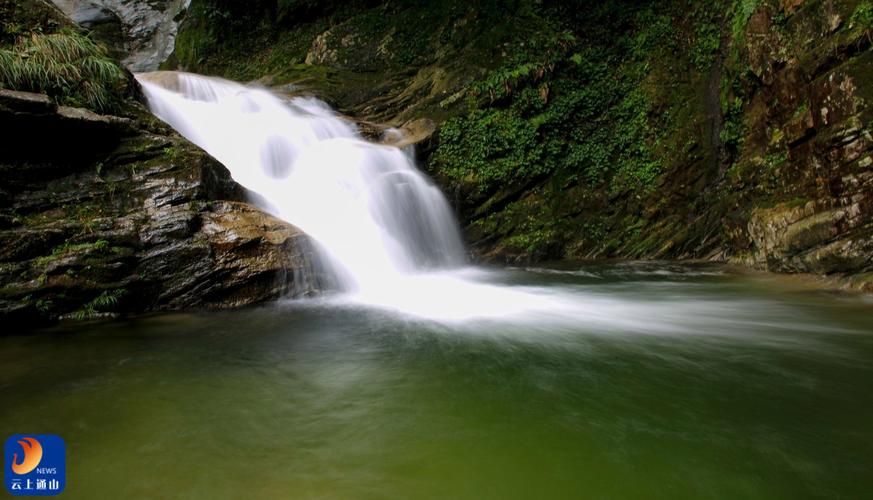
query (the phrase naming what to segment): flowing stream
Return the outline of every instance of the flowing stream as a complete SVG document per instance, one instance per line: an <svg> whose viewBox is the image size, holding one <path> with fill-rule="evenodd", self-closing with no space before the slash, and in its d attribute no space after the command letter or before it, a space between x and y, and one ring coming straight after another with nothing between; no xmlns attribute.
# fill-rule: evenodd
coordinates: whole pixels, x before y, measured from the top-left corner
<svg viewBox="0 0 873 500"><path fill-rule="evenodd" d="M214 313L162 315L131 320L67 324L29 335L0 337L0 429L57 433L67 441L69 479L64 498L373 498L663 498L771 499L868 498L873 486L873 319L864 298L821 293L801 283L714 265L627 263L481 271L476 279L501 289L519 287L543 290L587 305L573 317L542 317L537 322L502 319L443 321L332 299L283 301L252 309Z"/></svg>

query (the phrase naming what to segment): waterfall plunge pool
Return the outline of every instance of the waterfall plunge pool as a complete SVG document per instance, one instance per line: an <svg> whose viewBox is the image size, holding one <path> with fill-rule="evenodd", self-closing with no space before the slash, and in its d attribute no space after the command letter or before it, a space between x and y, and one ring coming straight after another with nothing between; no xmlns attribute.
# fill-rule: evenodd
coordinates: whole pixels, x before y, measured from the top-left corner
<svg viewBox="0 0 873 500"><path fill-rule="evenodd" d="M820 292L796 283L716 265L626 263L478 271L464 280L524 294L561 309L550 315L536 307L501 316L445 316L442 308L389 307L348 296L278 303L232 312L163 315L110 322L63 324L37 333L0 337L0 426L8 433L57 433L67 441L68 498L92 498L863 498L873 491L873 322L868 298Z"/></svg>

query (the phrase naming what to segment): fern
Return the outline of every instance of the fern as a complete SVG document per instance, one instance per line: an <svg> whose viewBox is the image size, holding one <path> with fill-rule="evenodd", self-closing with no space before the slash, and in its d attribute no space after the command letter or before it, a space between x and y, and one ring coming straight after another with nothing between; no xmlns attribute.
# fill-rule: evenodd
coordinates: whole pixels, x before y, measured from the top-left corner
<svg viewBox="0 0 873 500"><path fill-rule="evenodd" d="M121 288L109 291L104 291L99 295L89 302L83 305L82 308L73 313L73 318L77 320L82 320L94 317L98 314L101 309L107 309L118 304L119 300L128 292L124 288Z"/></svg>

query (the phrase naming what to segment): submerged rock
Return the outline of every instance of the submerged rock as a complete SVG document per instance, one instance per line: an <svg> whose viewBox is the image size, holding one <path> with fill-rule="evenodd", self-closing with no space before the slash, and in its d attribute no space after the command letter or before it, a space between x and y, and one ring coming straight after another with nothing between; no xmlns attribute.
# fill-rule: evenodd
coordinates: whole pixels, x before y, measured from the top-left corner
<svg viewBox="0 0 873 500"><path fill-rule="evenodd" d="M222 165L140 110L140 114L125 118L102 116L84 109L57 107L42 95L0 90L0 125L9 141L0 155L0 174L4 179L0 201L0 317L6 324L66 317L85 318L107 313L127 313L204 307L211 308L238 307L284 296L313 293L318 282L310 273L311 247L308 239L301 231L243 201L248 196Z"/></svg>

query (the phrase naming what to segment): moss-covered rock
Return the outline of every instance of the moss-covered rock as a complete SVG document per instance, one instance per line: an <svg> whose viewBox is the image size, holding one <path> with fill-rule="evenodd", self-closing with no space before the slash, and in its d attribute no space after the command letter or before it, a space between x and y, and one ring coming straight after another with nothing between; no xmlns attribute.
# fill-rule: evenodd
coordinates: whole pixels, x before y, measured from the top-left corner
<svg viewBox="0 0 873 500"><path fill-rule="evenodd" d="M307 237L295 228L241 201L246 193L231 180L227 170L210 157L143 113L138 119L98 115L85 109L58 107L45 95L0 90L0 126L8 143L0 155L0 174L4 179L0 201L0 317L11 334L19 324L65 317L80 319L116 314L198 307L237 307L293 293L311 293L314 283L297 280L312 258Z"/></svg>
<svg viewBox="0 0 873 500"><path fill-rule="evenodd" d="M870 27L861 20L871 4L866 1L827 2L810 0L794 3L791 9L772 2L758 2L727 63L727 78L734 83L724 90L728 98L740 102L744 127L742 143L727 172L722 196L727 202L726 245L735 260L772 270L798 272L863 274L873 266L871 223L873 219L871 200L873 173L863 159L871 154L871 87L868 83L873 75L873 53L870 49Z"/></svg>

